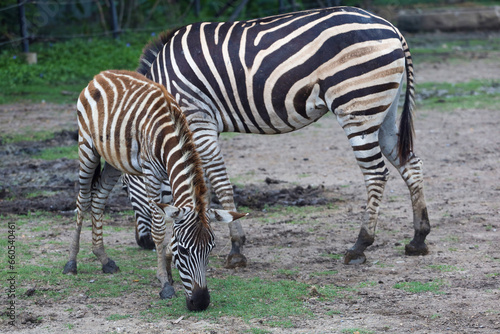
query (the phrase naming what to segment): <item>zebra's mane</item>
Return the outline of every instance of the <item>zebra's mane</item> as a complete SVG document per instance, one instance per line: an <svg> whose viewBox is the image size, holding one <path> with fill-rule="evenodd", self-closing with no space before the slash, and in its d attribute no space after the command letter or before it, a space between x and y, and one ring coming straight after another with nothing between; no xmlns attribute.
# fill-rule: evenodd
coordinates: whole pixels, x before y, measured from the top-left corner
<svg viewBox="0 0 500 334"><path fill-rule="evenodd" d="M192 180L193 193L195 200L195 205L194 209L197 213L204 227L208 227L209 226L206 214L207 208L206 198L207 188L205 183L201 160L195 146L192 134L188 126L187 120L185 116L179 108L170 106L170 115L176 129L178 129L179 139L182 143L181 156L186 156L187 158L184 163L184 167L188 167L189 171L188 177ZM169 101L175 101L173 97L169 94L164 86L157 84L161 88L168 102Z"/></svg>
<svg viewBox="0 0 500 334"><path fill-rule="evenodd" d="M165 44L169 42L173 36L180 28L177 28L169 30L160 33L158 37L152 40L144 47L139 61L139 66L135 71L149 78L148 74L151 67L158 55L162 50Z"/></svg>

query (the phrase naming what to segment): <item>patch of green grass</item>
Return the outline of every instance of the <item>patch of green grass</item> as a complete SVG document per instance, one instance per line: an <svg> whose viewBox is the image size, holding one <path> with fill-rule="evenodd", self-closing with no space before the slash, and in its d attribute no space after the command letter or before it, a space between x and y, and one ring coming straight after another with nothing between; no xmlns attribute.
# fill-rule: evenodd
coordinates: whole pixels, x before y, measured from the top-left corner
<svg viewBox="0 0 500 334"><path fill-rule="evenodd" d="M441 36L432 35L432 37L423 35L419 35L408 37L409 43L414 60L419 63L424 62L433 62L442 61L444 56L448 62L457 62L470 59L471 51L476 55L486 55L500 51L500 38L496 37L486 38L472 38L469 36L452 36L445 34Z"/></svg>
<svg viewBox="0 0 500 334"><path fill-rule="evenodd" d="M337 315L343 314L342 313L342 311L338 310L329 310L331 311L327 311L326 314L330 316Z"/></svg>
<svg viewBox="0 0 500 334"><path fill-rule="evenodd" d="M434 281L425 283L416 281L410 281L408 282L402 282L394 284L394 288L403 290L407 292L418 294L418 293L429 292L438 294L443 292L438 290L445 284L441 281Z"/></svg>
<svg viewBox="0 0 500 334"><path fill-rule="evenodd" d="M222 316L237 317L247 320L258 318L268 321L286 321L288 316L302 316L309 317L313 315L303 300L308 293L309 284L288 280L271 281L258 278L247 279L234 276L228 276L224 278L208 278L208 285L211 292L212 303L206 311L190 315L200 319L215 319ZM143 312L143 316L150 320L168 317L176 318L186 313L185 298L175 298L174 299L154 301L149 309Z"/></svg>
<svg viewBox="0 0 500 334"><path fill-rule="evenodd" d="M371 281L367 281L365 282L361 282L356 285L356 288L360 288L373 287L377 285L377 282Z"/></svg>
<svg viewBox="0 0 500 334"><path fill-rule="evenodd" d="M111 321L116 321L129 318L132 316L130 315L123 315L117 314L113 314L107 317L106 316L106 320Z"/></svg>
<svg viewBox="0 0 500 334"><path fill-rule="evenodd" d="M49 85L37 84L27 84L21 87L17 86L4 87L4 89L0 94L0 101L2 104L26 101L37 103L48 102L62 104L76 104L76 102L80 93L90 80L83 81L77 84L53 84Z"/></svg>
<svg viewBox="0 0 500 334"><path fill-rule="evenodd" d="M429 265L428 267L432 269L444 272L462 271L464 270L455 266L449 265Z"/></svg>
<svg viewBox="0 0 500 334"><path fill-rule="evenodd" d="M108 37L87 39L74 39L63 42L53 43L36 43L30 46L31 51L37 53L38 63L30 66L26 63L20 53L14 50L6 50L0 53L0 104L11 103L19 101L30 101L39 102L43 99L47 102L64 103L69 102L74 103L80 92L96 74L103 70L112 69L120 69L135 70L140 55L144 46L150 38L150 34L145 33L126 33L121 35L120 39L115 40Z"/></svg>
<svg viewBox="0 0 500 334"><path fill-rule="evenodd" d="M75 145L59 147L54 147L45 149L38 153L33 156L43 160L56 160L62 158L74 159L78 159L78 146L76 143Z"/></svg>
<svg viewBox="0 0 500 334"><path fill-rule="evenodd" d="M18 129L17 134L7 135L2 137L2 142L6 144L16 143L26 141L43 141L48 140L54 138L54 131L33 131L33 127L27 127Z"/></svg>
<svg viewBox="0 0 500 334"><path fill-rule="evenodd" d="M496 107L500 101L500 81L494 80L473 80L463 83L423 83L418 85L418 98L421 108L432 109L438 109L444 111L451 111L457 109L472 109L476 108L491 109Z"/></svg>
<svg viewBox="0 0 500 334"><path fill-rule="evenodd" d="M26 194L26 198L29 199L35 198L38 197L49 197L53 196L57 194L57 192L53 191L42 190L38 190L31 193Z"/></svg>
<svg viewBox="0 0 500 334"><path fill-rule="evenodd" d="M268 330L257 328L252 328L249 330L244 332L255 334L268 334L273 332Z"/></svg>
<svg viewBox="0 0 500 334"><path fill-rule="evenodd" d="M441 239L443 240L441 241L454 243L459 243L460 241L460 237L451 235L449 235L447 236Z"/></svg>
<svg viewBox="0 0 500 334"><path fill-rule="evenodd" d="M330 276L337 275L338 273L338 271L334 270L325 270L327 271L316 272L312 272L309 274L311 277L320 276Z"/></svg>
<svg viewBox="0 0 500 334"><path fill-rule="evenodd" d="M347 328L349 329L345 329L341 330L341 333L352 334L372 334L376 333L374 331L360 328Z"/></svg>
<svg viewBox="0 0 500 334"><path fill-rule="evenodd" d="M354 289L349 287L344 287L333 285L326 285L319 288L318 287L318 291L320 295L320 300L330 300L340 298L344 298L348 292L354 291Z"/></svg>
<svg viewBox="0 0 500 334"><path fill-rule="evenodd" d="M312 214L318 214L330 208L328 205L324 206L284 206L280 205L272 206L268 206L266 205L262 211L266 214L261 218L259 220L264 223L283 222L287 223L292 224L314 224L314 220L309 218ZM285 221L283 221L283 216L290 216L290 218Z"/></svg>
<svg viewBox="0 0 500 334"><path fill-rule="evenodd" d="M225 133L220 133L219 137L221 141L222 140L229 140L242 135L241 133L233 132L223 132Z"/></svg>

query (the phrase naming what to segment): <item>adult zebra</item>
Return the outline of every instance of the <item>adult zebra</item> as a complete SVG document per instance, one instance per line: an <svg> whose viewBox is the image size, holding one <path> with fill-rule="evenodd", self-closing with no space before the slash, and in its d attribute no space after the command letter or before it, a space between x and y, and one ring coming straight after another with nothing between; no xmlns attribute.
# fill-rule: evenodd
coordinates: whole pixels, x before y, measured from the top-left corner
<svg viewBox="0 0 500 334"><path fill-rule="evenodd" d="M237 132L267 134L278 134L297 130L314 122L329 111L333 112L346 134L365 179L368 195L365 217L356 242L347 252L344 261L348 264L365 262L364 250L373 243L381 199L388 176L383 155L398 169L410 191L414 218L414 238L405 248L408 255L428 254L425 238L431 230L423 190L422 162L413 152L413 134L412 111L414 104L414 76L411 56L406 41L397 28L385 20L363 10L349 7L337 7L305 11L246 21L191 24L168 33L146 46L142 54L138 71L164 86L175 96L188 120L207 176L224 208L234 210L233 194L217 139L220 132ZM246 238L238 221L230 224L232 247L226 266L245 265L245 258L239 251ZM399 129L396 125L397 104L405 73L407 78L405 98ZM141 179L127 176L125 181L136 189L141 189ZM137 212L141 210L133 198L142 198L142 193L128 193ZM139 226L140 238L147 238L147 225Z"/></svg>
<svg viewBox="0 0 500 334"><path fill-rule="evenodd" d="M206 191L201 164L185 118L173 97L160 85L135 72L123 71L104 71L97 75L81 93L77 105L78 113L79 139L78 143L80 163L79 176L80 190L77 199L77 224L70 249L69 261L65 265L63 274L77 274L77 256L84 212L90 209L92 217L92 250L102 264L104 273L115 273L120 269L106 254L103 243L102 217L107 197L123 172L144 177L147 191L145 196L150 212L154 212L152 224L152 236L157 249L158 264L157 275L162 287L160 298L170 298L174 295L171 267L172 257L179 271L185 291L187 306L189 310L205 310L210 302L205 276L209 253L215 244L210 222L219 221L228 223L245 215L221 210L207 210ZM160 184L168 178L171 182L174 206L157 204L160 198ZM163 243L166 233L166 219L173 221L171 245ZM101 156L106 162L101 172Z"/></svg>

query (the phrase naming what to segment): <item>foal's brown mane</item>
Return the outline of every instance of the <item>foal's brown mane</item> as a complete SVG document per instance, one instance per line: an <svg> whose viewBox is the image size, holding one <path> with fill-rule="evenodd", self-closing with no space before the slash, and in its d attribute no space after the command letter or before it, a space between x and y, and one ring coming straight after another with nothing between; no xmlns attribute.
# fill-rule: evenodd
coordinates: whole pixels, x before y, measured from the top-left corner
<svg viewBox="0 0 500 334"><path fill-rule="evenodd" d="M191 169L191 175L194 175L192 180L192 185L194 189L195 201L195 209L204 227L210 227L206 216L207 204L205 200L207 191L207 188L205 183L201 160L195 146L192 134L188 126L188 123L185 116L182 112L179 107L173 107L172 104L177 104L172 95L168 93L164 86L157 84L155 84L161 88L169 106L171 118L177 129L179 129L179 136L184 139L184 143L182 147L182 156L187 152L188 159L184 162L185 166L194 166Z"/></svg>

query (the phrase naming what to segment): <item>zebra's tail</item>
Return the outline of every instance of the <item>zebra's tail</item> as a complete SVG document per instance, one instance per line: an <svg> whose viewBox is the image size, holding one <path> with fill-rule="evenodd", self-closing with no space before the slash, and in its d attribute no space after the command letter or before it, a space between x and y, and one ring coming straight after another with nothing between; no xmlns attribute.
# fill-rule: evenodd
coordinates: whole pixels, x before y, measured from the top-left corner
<svg viewBox="0 0 500 334"><path fill-rule="evenodd" d="M414 127L413 126L413 110L415 106L414 72L412 60L409 48L407 43L403 36L400 34L401 41L405 57L405 62L407 82L406 88L405 99L399 126L398 149L398 155L401 166L407 162L413 150Z"/></svg>

